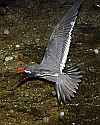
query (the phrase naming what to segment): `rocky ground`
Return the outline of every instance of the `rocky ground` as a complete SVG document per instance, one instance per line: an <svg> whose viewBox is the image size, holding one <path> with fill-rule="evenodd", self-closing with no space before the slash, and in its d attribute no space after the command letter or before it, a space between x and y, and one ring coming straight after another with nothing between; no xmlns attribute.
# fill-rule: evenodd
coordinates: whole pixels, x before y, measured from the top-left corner
<svg viewBox="0 0 100 125"><path fill-rule="evenodd" d="M39 80L28 82L15 90L17 91L11 92L7 90L11 89L15 85L17 80L23 76L17 75L15 70L17 66L24 65L30 65L34 63L40 63L43 57L48 40L52 31L54 27L68 9L72 4L69 0L67 3L58 1L36 0L32 1L27 3L18 1L17 4L10 2L0 4L0 125L64 125L68 124L69 125L100 125L100 33L100 5L99 1L93 0L86 0L82 5L80 11L73 34L72 38L72 42L69 55L69 59L68 63L81 64L80 68L83 74L82 82L76 95L72 100L65 105L58 105L56 98L51 94L54 89L52 84L51 86L47 81L41 81ZM60 116L64 113L63 117Z"/></svg>

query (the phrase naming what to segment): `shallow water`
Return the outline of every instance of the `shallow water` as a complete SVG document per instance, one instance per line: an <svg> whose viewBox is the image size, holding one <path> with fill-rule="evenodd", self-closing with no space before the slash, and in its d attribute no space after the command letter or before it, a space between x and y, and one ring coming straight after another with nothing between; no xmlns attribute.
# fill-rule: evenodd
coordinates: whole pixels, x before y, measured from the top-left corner
<svg viewBox="0 0 100 125"><path fill-rule="evenodd" d="M51 94L54 89L52 85L51 85L46 81L42 81L38 80L30 82L28 82L20 87L16 89L14 93L7 91L12 88L12 86L16 84L16 82L21 76L16 74L15 70L17 66L30 64L35 63L40 63L43 57L48 40L53 29L56 24L70 6L72 4L68 3L63 5L59 2L50 2L45 1L40 4L38 0L38 2L34 2L33 6L19 6L8 5L8 7L2 6L0 8L0 125L38 125L42 124L55 125L85 125L83 124L90 125L100 125L100 33L99 35L100 29L100 8L94 6L94 1L84 2L81 8L73 33L72 38L72 42L69 55L69 59L70 59L68 63L72 62L74 64L80 64L80 68L82 72L83 76L82 81L75 97L72 101L67 103L65 106L63 105L58 106L56 98ZM64 117L62 118L59 116L61 112L64 112Z"/></svg>

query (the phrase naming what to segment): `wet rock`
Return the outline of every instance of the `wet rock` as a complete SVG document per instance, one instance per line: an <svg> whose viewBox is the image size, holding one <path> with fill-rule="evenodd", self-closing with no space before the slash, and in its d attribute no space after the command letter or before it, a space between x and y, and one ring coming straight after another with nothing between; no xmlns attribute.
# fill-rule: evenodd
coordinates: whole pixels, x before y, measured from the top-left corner
<svg viewBox="0 0 100 125"><path fill-rule="evenodd" d="M61 114L59 116L61 120L65 118L64 117L65 113L63 111L59 113Z"/></svg>
<svg viewBox="0 0 100 125"><path fill-rule="evenodd" d="M99 53L99 49L94 49L94 53L97 54Z"/></svg>
<svg viewBox="0 0 100 125"><path fill-rule="evenodd" d="M72 125L75 125L75 123L72 123Z"/></svg>
<svg viewBox="0 0 100 125"><path fill-rule="evenodd" d="M95 6L94 4L95 8L99 8L100 10L100 0L95 0Z"/></svg>
<svg viewBox="0 0 100 125"><path fill-rule="evenodd" d="M55 98L56 94L56 91L52 91L52 94Z"/></svg>
<svg viewBox="0 0 100 125"><path fill-rule="evenodd" d="M8 35L10 32L8 29L4 29L4 35Z"/></svg>
<svg viewBox="0 0 100 125"><path fill-rule="evenodd" d="M21 46L17 44L16 47L17 48L19 48Z"/></svg>
<svg viewBox="0 0 100 125"><path fill-rule="evenodd" d="M35 41L38 45L40 41L40 40L38 37L36 40L35 38Z"/></svg>
<svg viewBox="0 0 100 125"><path fill-rule="evenodd" d="M14 113L14 110L12 109L11 108L10 113Z"/></svg>
<svg viewBox="0 0 100 125"><path fill-rule="evenodd" d="M95 5L100 8L100 5L98 4Z"/></svg>
<svg viewBox="0 0 100 125"><path fill-rule="evenodd" d="M13 57L9 56L5 58L6 63L8 61L14 60L13 59Z"/></svg>

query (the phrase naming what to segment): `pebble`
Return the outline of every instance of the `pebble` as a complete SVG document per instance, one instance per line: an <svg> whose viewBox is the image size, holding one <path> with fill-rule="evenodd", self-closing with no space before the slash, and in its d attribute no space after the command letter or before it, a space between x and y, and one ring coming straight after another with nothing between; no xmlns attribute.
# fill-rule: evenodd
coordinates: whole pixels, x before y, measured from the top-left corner
<svg viewBox="0 0 100 125"><path fill-rule="evenodd" d="M4 32L5 35L8 35L10 33L8 29L5 29Z"/></svg>
<svg viewBox="0 0 100 125"><path fill-rule="evenodd" d="M6 63L8 61L14 60L13 59L13 57L9 56L5 58Z"/></svg>
<svg viewBox="0 0 100 125"><path fill-rule="evenodd" d="M17 48L19 48L21 46L17 44L16 47Z"/></svg>
<svg viewBox="0 0 100 125"><path fill-rule="evenodd" d="M95 4L94 2L95 7L100 8L100 0L95 0Z"/></svg>
<svg viewBox="0 0 100 125"><path fill-rule="evenodd" d="M75 123L72 123L72 125L75 125Z"/></svg>
<svg viewBox="0 0 100 125"><path fill-rule="evenodd" d="M63 119L64 117L64 112L60 112L60 119Z"/></svg>
<svg viewBox="0 0 100 125"><path fill-rule="evenodd" d="M70 62L71 62L71 59L67 60Z"/></svg>
<svg viewBox="0 0 100 125"><path fill-rule="evenodd" d="M10 113L14 113L14 110L12 109L11 108Z"/></svg>
<svg viewBox="0 0 100 125"><path fill-rule="evenodd" d="M40 39L38 38L34 40L36 41L34 42L39 43Z"/></svg>
<svg viewBox="0 0 100 125"><path fill-rule="evenodd" d="M100 5L98 4L95 6L100 7Z"/></svg>
<svg viewBox="0 0 100 125"><path fill-rule="evenodd" d="M36 31L37 30L34 26L33 30Z"/></svg>
<svg viewBox="0 0 100 125"><path fill-rule="evenodd" d="M97 54L99 53L99 50L98 49L94 49L94 53Z"/></svg>
<svg viewBox="0 0 100 125"><path fill-rule="evenodd" d="M56 96L56 91L52 91L52 95L55 96Z"/></svg>
<svg viewBox="0 0 100 125"><path fill-rule="evenodd" d="M7 123L10 125L13 123L9 122Z"/></svg>
<svg viewBox="0 0 100 125"><path fill-rule="evenodd" d="M91 48L88 50L92 51L94 49Z"/></svg>

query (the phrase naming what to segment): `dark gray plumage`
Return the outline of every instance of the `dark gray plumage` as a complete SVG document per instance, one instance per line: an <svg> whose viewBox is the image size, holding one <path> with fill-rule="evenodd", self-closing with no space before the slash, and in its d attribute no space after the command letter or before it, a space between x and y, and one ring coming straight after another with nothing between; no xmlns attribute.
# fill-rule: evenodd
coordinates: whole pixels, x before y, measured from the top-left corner
<svg viewBox="0 0 100 125"><path fill-rule="evenodd" d="M57 95L58 101L61 102L61 101L65 103L66 103L67 98L69 100L72 98L70 97L74 97L74 93L76 93L76 89L78 89L78 82L82 81L80 80L80 76L81 78L80 72L77 71L77 68L74 67L68 68L67 73L64 73L62 70L64 69L68 54L70 46L71 40L71 36L73 28L74 27L78 12L81 2L81 0L76 0L74 4L70 10L69 8L69 10L57 25L54 29L49 40L47 49L46 50L45 54L41 63L42 64L35 64L26 68L24 71L28 76L29 77L38 78L42 78L53 82L54 83Z"/></svg>

